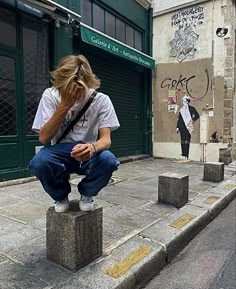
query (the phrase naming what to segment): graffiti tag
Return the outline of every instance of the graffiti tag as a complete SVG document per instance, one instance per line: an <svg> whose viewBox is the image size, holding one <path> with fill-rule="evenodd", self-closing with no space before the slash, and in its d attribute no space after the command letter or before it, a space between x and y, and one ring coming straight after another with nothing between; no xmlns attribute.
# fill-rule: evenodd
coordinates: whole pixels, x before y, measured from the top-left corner
<svg viewBox="0 0 236 289"><path fill-rule="evenodd" d="M174 27L178 27L178 29L185 29L185 28L190 26L195 27L204 23L204 10L203 12L204 7L202 6L194 6L196 7L191 7L177 12L172 16L171 21L171 26Z"/></svg>
<svg viewBox="0 0 236 289"><path fill-rule="evenodd" d="M164 79L161 83L161 88L168 88L168 90L172 89L176 89L176 90L185 88L188 95L192 97L194 99L201 99L205 97L209 90L210 82L208 70L206 68L205 72L206 82L205 93L204 91L203 95L197 96L198 95L193 95L191 87L192 80L197 77L195 76L197 75L193 75L187 78L188 77L184 77L181 73L178 79L173 79L168 77Z"/></svg>

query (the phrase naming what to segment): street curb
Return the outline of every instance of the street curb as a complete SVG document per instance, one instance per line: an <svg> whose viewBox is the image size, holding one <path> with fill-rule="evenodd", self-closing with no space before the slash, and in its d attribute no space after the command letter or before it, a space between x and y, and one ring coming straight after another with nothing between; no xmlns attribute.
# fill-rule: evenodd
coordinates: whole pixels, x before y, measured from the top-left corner
<svg viewBox="0 0 236 289"><path fill-rule="evenodd" d="M22 178L10 180L0 182L0 188L16 185L32 182L37 180L37 178L35 177L29 177L25 178Z"/></svg>
<svg viewBox="0 0 236 289"><path fill-rule="evenodd" d="M155 276L205 227L236 197L236 191L235 176L230 179L222 182L216 187L201 194L185 206L169 215L168 217L158 221L153 225L131 238L105 256L102 257L81 270L75 275L60 286L52 287L56 289L85 288L90 289L141 289ZM116 278L114 276L105 274L108 271L114 271L113 267L121 267L127 265L129 259L134 259L133 254L143 247L150 248L150 253L145 256L140 260L132 265L127 271ZM179 220L185 215L194 217L185 224L179 228L172 226Z"/></svg>
<svg viewBox="0 0 236 289"><path fill-rule="evenodd" d="M153 239L148 239L152 242L157 242L162 246L166 256L166 265L182 250L183 250L186 245L203 229L225 208L229 205L232 200L236 197L236 189L235 176L230 179L226 181L221 182L220 185L208 191L208 194L218 196L220 198L211 205L203 203L203 204L194 205L199 198L203 198L204 193L197 197L191 202L178 211L171 214L167 219L172 217L182 211L189 211L188 207L198 208L202 210L202 214L191 222L178 234L170 241L165 243L161 243ZM136 283L135 287L127 287L125 286L120 288L135 289L140 289L144 286L153 278L153 274L150 274L150 276L146 276L146 280L142 284ZM148 267L151 273L155 270L157 275L161 270L161 269L157 272L150 262L146 262L144 267ZM158 223L147 229L148 231L152 231L158 224ZM138 269L135 273L136 279L138 280L139 271ZM142 235L145 239L145 232L143 232L139 235ZM154 264L159 262L155 260ZM115 287L111 289L119 289ZM159 235L160 231L156 233ZM148 270L145 271L148 272Z"/></svg>

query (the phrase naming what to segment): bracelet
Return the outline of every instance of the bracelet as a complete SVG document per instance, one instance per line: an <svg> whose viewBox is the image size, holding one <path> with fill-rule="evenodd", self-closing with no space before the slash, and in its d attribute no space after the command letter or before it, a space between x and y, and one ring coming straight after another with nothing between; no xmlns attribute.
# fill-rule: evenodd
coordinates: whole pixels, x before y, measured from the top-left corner
<svg viewBox="0 0 236 289"><path fill-rule="evenodd" d="M90 143L91 150L93 151L93 154L96 154L97 152L94 144L92 143Z"/></svg>

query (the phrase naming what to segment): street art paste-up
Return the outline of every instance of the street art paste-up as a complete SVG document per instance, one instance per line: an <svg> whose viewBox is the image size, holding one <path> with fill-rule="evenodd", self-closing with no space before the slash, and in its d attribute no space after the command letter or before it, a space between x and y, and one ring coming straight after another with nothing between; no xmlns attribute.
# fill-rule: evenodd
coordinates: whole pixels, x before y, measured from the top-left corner
<svg viewBox="0 0 236 289"><path fill-rule="evenodd" d="M183 105L180 110L176 128L176 132L181 134L180 135L181 141L182 157L183 155L187 160L189 157L189 150L191 138L191 135L193 131L193 123L197 120L199 119L199 114L196 109L192 106L189 105L190 99L190 97L186 95L182 97L182 101Z"/></svg>
<svg viewBox="0 0 236 289"><path fill-rule="evenodd" d="M169 89L168 92L168 112L173 112L177 113L178 109L177 100L177 93L175 89Z"/></svg>
<svg viewBox="0 0 236 289"><path fill-rule="evenodd" d="M171 23L171 27L177 27L175 34L174 39L169 42L171 49L170 53L170 57L176 57L179 63L188 58L194 58L195 53L197 49L199 36L195 31L196 27L204 24L204 14L202 6L197 6L189 8L179 11L172 16Z"/></svg>

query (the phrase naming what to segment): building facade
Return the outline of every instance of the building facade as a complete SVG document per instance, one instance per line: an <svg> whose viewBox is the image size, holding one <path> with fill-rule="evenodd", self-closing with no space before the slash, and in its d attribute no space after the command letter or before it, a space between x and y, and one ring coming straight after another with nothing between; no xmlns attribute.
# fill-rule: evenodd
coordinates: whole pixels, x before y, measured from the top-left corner
<svg viewBox="0 0 236 289"><path fill-rule="evenodd" d="M152 71L155 67L155 60L150 56L152 52L152 15L151 0L122 0L118 1L106 0L59 0L55 2L50 0L0 0L0 142L0 181L29 176L28 165L29 161L41 146L38 140L38 136L32 132L31 127L36 110L43 91L50 85L49 73L57 64L59 59L65 55L82 53L88 58L95 73L102 82L101 91L109 95L114 105L122 127L112 134L112 150L118 157L141 154L150 154L152 149L151 127L152 123Z"/></svg>
<svg viewBox="0 0 236 289"><path fill-rule="evenodd" d="M190 96L190 104L196 108L200 115L200 119L194 124L190 147L190 159L198 161L217 161L222 160L228 163L236 158L235 150L236 142L236 108L235 85L235 58L236 52L235 48L236 28L235 0L207 0L203 1L195 0L170 0L162 1L154 0L153 17L153 53L157 66L154 74L153 95L153 110L154 114L153 123L154 132L153 137L153 154L157 157L166 157L179 159L181 154L180 137L176 132L176 126L182 97L186 95Z"/></svg>

